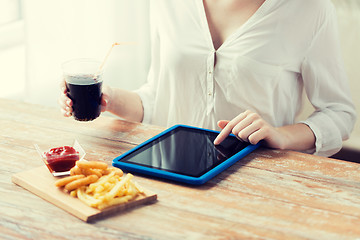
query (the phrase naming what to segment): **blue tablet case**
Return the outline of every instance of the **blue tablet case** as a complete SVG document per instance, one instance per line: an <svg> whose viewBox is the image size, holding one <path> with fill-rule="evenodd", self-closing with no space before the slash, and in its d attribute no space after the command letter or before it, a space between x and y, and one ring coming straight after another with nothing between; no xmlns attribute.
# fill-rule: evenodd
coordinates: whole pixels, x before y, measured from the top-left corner
<svg viewBox="0 0 360 240"><path fill-rule="evenodd" d="M131 172L138 173L155 177L162 178L179 182L194 185L200 185L205 183L241 159L245 156L259 147L260 143L253 145L248 145L244 148L234 155L208 171L202 175L198 177L189 176L185 175L158 169L139 165L135 163L123 162L122 159L128 155L136 151L149 143L150 143L162 136L179 127L197 129L206 132L211 132L220 133L217 131L204 129L186 125L176 125L171 127L159 134L142 143L130 150L119 156L112 161L112 165L126 171Z"/></svg>

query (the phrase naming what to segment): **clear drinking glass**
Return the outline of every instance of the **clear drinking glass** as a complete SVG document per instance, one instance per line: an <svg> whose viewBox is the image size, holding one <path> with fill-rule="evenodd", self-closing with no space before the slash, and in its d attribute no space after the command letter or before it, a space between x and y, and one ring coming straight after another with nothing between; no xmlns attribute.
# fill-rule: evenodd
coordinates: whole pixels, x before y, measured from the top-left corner
<svg viewBox="0 0 360 240"><path fill-rule="evenodd" d="M103 79L102 81L103 72L99 70L101 65L100 61L93 59L84 59L75 59L67 61L62 64L63 75L65 80L67 91L68 97L72 100L73 104L73 115L76 120L81 121L90 121L95 119L99 116L101 112L101 107L102 87Z"/></svg>

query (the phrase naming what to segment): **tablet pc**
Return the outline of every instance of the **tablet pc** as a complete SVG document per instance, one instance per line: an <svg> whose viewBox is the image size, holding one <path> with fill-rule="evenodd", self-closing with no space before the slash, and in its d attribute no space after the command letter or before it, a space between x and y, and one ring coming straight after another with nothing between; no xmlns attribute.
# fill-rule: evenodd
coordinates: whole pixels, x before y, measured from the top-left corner
<svg viewBox="0 0 360 240"><path fill-rule="evenodd" d="M175 125L132 149L119 156L112 161L113 166L120 168L126 171L138 173L163 178L188 184L199 185L204 183L223 171L242 158L257 148L260 144L254 145L238 140L234 135L230 135L219 145L214 145L213 142L219 132L185 125Z"/></svg>

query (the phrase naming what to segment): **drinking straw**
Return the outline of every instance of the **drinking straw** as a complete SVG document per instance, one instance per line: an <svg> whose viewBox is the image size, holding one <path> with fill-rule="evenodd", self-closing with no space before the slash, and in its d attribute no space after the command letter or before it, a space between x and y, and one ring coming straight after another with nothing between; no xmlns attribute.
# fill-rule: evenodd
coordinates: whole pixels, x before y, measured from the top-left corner
<svg viewBox="0 0 360 240"><path fill-rule="evenodd" d="M102 70L112 50L114 46L121 45L131 45L136 43L133 42L115 42L115 44L114 42L108 51L104 59L97 72L94 74L93 79L96 80L96 78Z"/></svg>

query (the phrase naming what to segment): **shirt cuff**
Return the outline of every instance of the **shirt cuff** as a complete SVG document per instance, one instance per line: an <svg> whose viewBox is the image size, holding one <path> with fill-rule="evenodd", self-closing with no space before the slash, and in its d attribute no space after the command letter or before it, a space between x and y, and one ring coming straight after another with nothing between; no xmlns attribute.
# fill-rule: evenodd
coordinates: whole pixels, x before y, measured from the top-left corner
<svg viewBox="0 0 360 240"><path fill-rule="evenodd" d="M307 153L311 153L316 155L328 157L336 153L341 149L342 145L342 140L340 132L331 120L332 119L328 119L327 120L328 116L322 114L320 115L314 114L304 121L299 122L305 124L313 131L316 139L315 144L315 149L308 150Z"/></svg>

